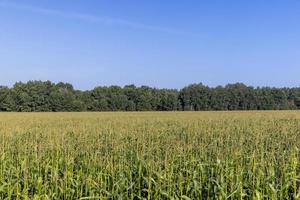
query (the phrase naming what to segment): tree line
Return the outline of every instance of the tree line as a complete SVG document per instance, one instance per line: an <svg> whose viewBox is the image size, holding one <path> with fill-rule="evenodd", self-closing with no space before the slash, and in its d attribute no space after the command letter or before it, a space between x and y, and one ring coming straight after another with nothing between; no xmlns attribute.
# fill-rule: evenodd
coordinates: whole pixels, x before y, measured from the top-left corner
<svg viewBox="0 0 300 200"><path fill-rule="evenodd" d="M70 84L61 82L56 84L49 81L29 81L25 83L21 82L15 83L13 87L0 86L0 111L31 112L87 111L184 111L219 110L269 110L300 109L300 88L251 87L241 83L229 84L225 86L209 87L201 83L189 85L179 90L173 89L161 89L144 86L138 87L134 85L129 85L122 87L118 86L100 87L85 91L77 90Z"/></svg>

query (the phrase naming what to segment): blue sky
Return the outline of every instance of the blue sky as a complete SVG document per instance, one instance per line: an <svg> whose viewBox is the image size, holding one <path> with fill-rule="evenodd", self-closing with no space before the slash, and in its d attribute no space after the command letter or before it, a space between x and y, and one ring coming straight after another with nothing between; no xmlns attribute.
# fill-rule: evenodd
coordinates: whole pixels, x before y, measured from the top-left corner
<svg viewBox="0 0 300 200"><path fill-rule="evenodd" d="M241 82L256 86L300 86L300 24L300 0L253 0L249 1L233 0L193 0L186 1L178 0L114 0L0 0L0 85L11 85L16 81L39 80L63 81L72 83L78 89L90 89L98 85L124 85L128 84L147 85L162 88L180 88L188 84L200 82L211 86L222 85L228 83Z"/></svg>

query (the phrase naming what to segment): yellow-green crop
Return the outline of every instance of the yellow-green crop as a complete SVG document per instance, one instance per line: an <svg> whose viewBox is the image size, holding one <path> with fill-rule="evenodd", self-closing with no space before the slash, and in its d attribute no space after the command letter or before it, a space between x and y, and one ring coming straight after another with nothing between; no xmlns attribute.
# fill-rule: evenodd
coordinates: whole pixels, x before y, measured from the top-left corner
<svg viewBox="0 0 300 200"><path fill-rule="evenodd" d="M187 199L300 199L300 112L294 111L282 111L254 112L170 112L164 113L158 112L124 113L0 113L0 199Z"/></svg>

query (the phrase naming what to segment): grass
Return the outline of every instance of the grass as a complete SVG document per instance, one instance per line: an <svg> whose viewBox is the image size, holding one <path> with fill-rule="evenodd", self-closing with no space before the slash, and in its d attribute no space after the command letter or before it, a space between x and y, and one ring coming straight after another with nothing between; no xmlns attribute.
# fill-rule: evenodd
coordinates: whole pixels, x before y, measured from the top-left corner
<svg viewBox="0 0 300 200"><path fill-rule="evenodd" d="M0 199L186 199L300 199L300 112L294 111L280 111L254 112L177 112L105 113L0 113Z"/></svg>

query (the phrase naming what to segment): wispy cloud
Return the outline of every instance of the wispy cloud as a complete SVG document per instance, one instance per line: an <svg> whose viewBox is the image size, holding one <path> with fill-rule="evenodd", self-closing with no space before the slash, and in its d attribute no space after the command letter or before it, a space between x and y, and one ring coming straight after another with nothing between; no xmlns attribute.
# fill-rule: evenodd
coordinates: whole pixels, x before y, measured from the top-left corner
<svg viewBox="0 0 300 200"><path fill-rule="evenodd" d="M149 25L147 24L130 21L116 18L109 17L97 16L72 12L67 12L59 10L43 8L29 5L21 4L9 1L3 0L1 1L0 2L0 7L7 9L16 9L31 12L40 14L66 18L85 21L91 23L99 23L107 25L114 26L124 27L136 29L146 30L150 31L167 33L172 34L189 35L193 35L193 34L183 31L169 28L165 27Z"/></svg>

